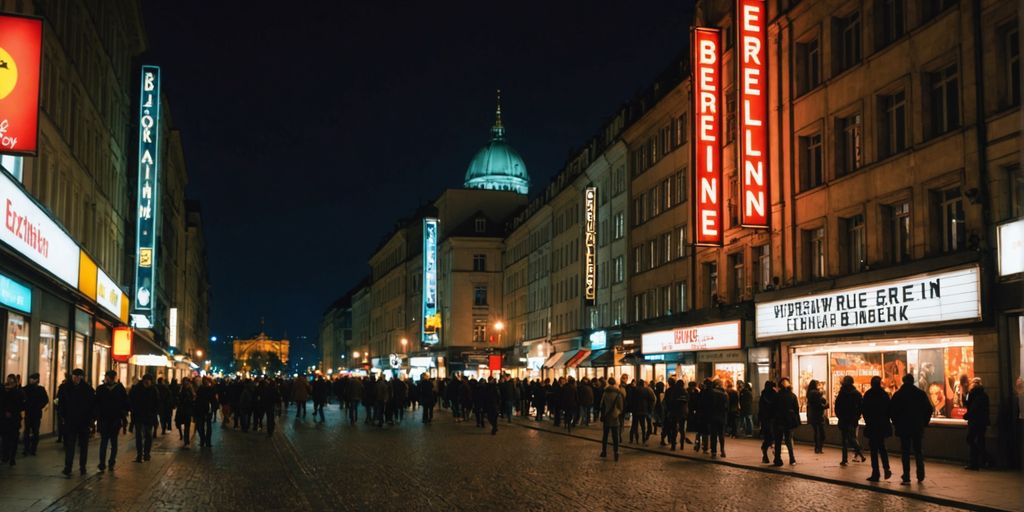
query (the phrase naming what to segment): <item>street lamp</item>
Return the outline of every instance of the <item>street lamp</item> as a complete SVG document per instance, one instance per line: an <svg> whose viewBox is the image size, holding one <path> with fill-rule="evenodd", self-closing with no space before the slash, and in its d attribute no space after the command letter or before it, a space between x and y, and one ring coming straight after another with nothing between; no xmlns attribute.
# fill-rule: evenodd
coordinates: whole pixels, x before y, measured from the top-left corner
<svg viewBox="0 0 1024 512"><path fill-rule="evenodd" d="M503 331L505 327L504 323L500 320L499 320L495 322L493 327L497 331L498 335L498 343L500 346L501 342L501 338Z"/></svg>
<svg viewBox="0 0 1024 512"><path fill-rule="evenodd" d="M203 356L203 352L201 349L197 349L196 352L196 357L197 359L201 359Z"/></svg>
<svg viewBox="0 0 1024 512"><path fill-rule="evenodd" d="M403 354L405 352L408 344L408 339L404 337L400 340L402 347Z"/></svg>
<svg viewBox="0 0 1024 512"><path fill-rule="evenodd" d="M358 351L354 351L353 354L353 358L355 359L359 359L360 356L360 352Z"/></svg>

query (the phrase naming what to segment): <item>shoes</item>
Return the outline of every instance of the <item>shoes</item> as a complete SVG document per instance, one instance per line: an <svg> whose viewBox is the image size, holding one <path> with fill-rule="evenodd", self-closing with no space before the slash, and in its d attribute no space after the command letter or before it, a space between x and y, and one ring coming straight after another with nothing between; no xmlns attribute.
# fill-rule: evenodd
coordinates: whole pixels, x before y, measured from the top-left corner
<svg viewBox="0 0 1024 512"><path fill-rule="evenodd" d="M143 462L143 460L141 456L137 456L134 460L134 462L139 463Z"/></svg>
<svg viewBox="0 0 1024 512"><path fill-rule="evenodd" d="M81 467L80 470L80 475L85 475L86 473L86 469L85 467Z"/></svg>
<svg viewBox="0 0 1024 512"><path fill-rule="evenodd" d="M900 484L903 485L910 485L910 481L909 478L902 478Z"/></svg>
<svg viewBox="0 0 1024 512"><path fill-rule="evenodd" d="M66 467L62 470L62 474L63 474L68 478L70 478L71 474L71 469Z"/></svg>
<svg viewBox="0 0 1024 512"><path fill-rule="evenodd" d="M796 460L794 459L790 459L789 463L791 466L796 465Z"/></svg>
<svg viewBox="0 0 1024 512"><path fill-rule="evenodd" d="M866 459L863 455L859 454L858 454L854 456L854 462L864 462L867 460Z"/></svg>
<svg viewBox="0 0 1024 512"><path fill-rule="evenodd" d="M674 444L672 444L670 448L671 451L676 451L676 445Z"/></svg>
<svg viewBox="0 0 1024 512"><path fill-rule="evenodd" d="M887 481L888 480L891 478L892 474L891 470L887 468L885 468L884 471L884 477Z"/></svg>
<svg viewBox="0 0 1024 512"><path fill-rule="evenodd" d="M879 482L880 480L880 476L876 474L872 474L868 479L867 477L867 481L872 482Z"/></svg>
<svg viewBox="0 0 1024 512"><path fill-rule="evenodd" d="M724 451L722 451L720 455L721 458L726 458L726 455Z"/></svg>
<svg viewBox="0 0 1024 512"><path fill-rule="evenodd" d="M779 467L783 466L784 465L782 461L783 460L775 460L773 464L774 466Z"/></svg>
<svg viewBox="0 0 1024 512"><path fill-rule="evenodd" d="M973 471L979 471L980 469L978 466L970 465L966 466L965 465L963 469Z"/></svg>
<svg viewBox="0 0 1024 512"><path fill-rule="evenodd" d="M764 464L768 464L771 462L766 454L764 454L762 458L762 463Z"/></svg>
<svg viewBox="0 0 1024 512"><path fill-rule="evenodd" d="M115 468L115 465L112 461L108 466L108 471L113 472Z"/></svg>
<svg viewBox="0 0 1024 512"><path fill-rule="evenodd" d="M607 456L605 451L602 451L599 456L602 458L606 458L606 456Z"/></svg>
<svg viewBox="0 0 1024 512"><path fill-rule="evenodd" d="M144 455L143 458L144 461L149 461L150 459L150 453L149 455L148 453Z"/></svg>
<svg viewBox="0 0 1024 512"><path fill-rule="evenodd" d="M842 466L847 466L848 464L849 463L845 460L844 460L840 462L841 467Z"/></svg>
<svg viewBox="0 0 1024 512"><path fill-rule="evenodd" d="M712 460L713 459L717 458L717 454L714 452L712 452L710 456L711 456Z"/></svg>
<svg viewBox="0 0 1024 512"><path fill-rule="evenodd" d="M616 461L616 463L619 459L619 454L620 453L616 452L614 454L614 461Z"/></svg>

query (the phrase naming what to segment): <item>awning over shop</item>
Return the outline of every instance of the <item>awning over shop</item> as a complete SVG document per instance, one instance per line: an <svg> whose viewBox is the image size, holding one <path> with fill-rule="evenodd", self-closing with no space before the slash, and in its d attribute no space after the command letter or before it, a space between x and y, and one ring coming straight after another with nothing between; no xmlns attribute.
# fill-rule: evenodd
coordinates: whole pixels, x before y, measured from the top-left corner
<svg viewBox="0 0 1024 512"><path fill-rule="evenodd" d="M555 364L559 361L564 354L563 352L556 352L549 357L545 362L543 366L545 368L553 368Z"/></svg>
<svg viewBox="0 0 1024 512"><path fill-rule="evenodd" d="M561 353L560 358L549 368L556 369L560 369L566 367L567 362L576 356L580 350L571 350Z"/></svg>
<svg viewBox="0 0 1024 512"><path fill-rule="evenodd" d="M615 349L608 349L606 350L599 350L591 352L589 357L581 363L579 363L579 367L612 367L620 364L623 356L621 353L616 353Z"/></svg>
<svg viewBox="0 0 1024 512"><path fill-rule="evenodd" d="M577 353L570 358L565 364L565 368L576 368L580 363L584 361L591 352L589 349L579 349Z"/></svg>
<svg viewBox="0 0 1024 512"><path fill-rule="evenodd" d="M150 354L136 354L129 359L129 363L135 366L162 367L173 367L173 365L168 357L164 355Z"/></svg>

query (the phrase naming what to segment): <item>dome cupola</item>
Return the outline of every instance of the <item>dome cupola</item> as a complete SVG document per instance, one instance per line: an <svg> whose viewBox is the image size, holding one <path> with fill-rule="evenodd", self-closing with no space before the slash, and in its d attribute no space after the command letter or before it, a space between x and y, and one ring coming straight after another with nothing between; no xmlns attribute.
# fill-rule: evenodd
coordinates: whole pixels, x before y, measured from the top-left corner
<svg viewBox="0 0 1024 512"><path fill-rule="evenodd" d="M521 157L505 140L505 132L501 116L500 89L497 98L496 119L491 131L491 139L487 146L478 151L471 162L465 176L465 187L475 189L500 190L513 191L524 195L528 195L529 183L529 175Z"/></svg>

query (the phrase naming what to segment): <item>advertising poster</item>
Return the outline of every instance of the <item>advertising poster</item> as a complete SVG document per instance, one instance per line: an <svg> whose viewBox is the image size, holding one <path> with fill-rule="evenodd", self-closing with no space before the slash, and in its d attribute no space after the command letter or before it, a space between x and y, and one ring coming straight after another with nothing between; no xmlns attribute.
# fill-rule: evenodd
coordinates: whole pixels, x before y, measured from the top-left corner
<svg viewBox="0 0 1024 512"><path fill-rule="evenodd" d="M893 351L882 353L883 363L882 386L891 396L902 384L902 378L908 371L908 363L907 352L903 351Z"/></svg>
<svg viewBox="0 0 1024 512"><path fill-rule="evenodd" d="M806 396L807 388L811 380L818 380L819 384L819 389L823 391L827 388L828 377L827 356L823 354L818 355L805 355L799 356L798 380L797 385L798 387L797 394L801 412L806 412ZM831 402L831 398L826 399Z"/></svg>
<svg viewBox="0 0 1024 512"><path fill-rule="evenodd" d="M946 390L945 378L944 349L940 348L933 349L922 349L917 351L916 385L927 393L933 409L932 416L938 418L948 418L952 403Z"/></svg>
<svg viewBox="0 0 1024 512"><path fill-rule="evenodd" d="M0 15L0 153L35 155L37 150L42 32L42 19L10 15Z"/></svg>
<svg viewBox="0 0 1024 512"><path fill-rule="evenodd" d="M970 380L974 377L973 370L974 362L973 347L950 347L945 349L945 371L946 385L945 389L947 398L952 404L948 417L962 419L966 410L965 402Z"/></svg>
<svg viewBox="0 0 1024 512"><path fill-rule="evenodd" d="M831 360L831 391L829 395L830 402L834 400L841 386L843 377L850 375L854 378L854 385L862 394L870 388L871 377L882 374L882 358L880 353L847 353L838 352L830 354Z"/></svg>

